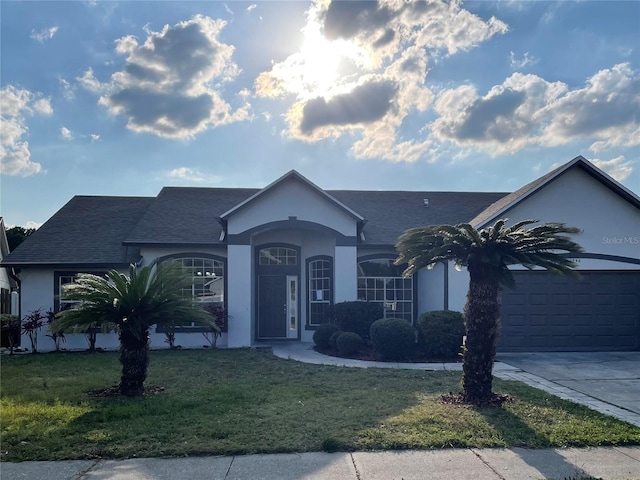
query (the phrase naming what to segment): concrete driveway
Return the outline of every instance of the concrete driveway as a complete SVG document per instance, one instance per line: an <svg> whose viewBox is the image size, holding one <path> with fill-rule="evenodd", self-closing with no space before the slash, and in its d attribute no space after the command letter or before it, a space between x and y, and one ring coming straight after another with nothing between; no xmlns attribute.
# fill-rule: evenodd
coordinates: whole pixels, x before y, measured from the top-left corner
<svg viewBox="0 0 640 480"><path fill-rule="evenodd" d="M559 392L567 389L577 393L576 398L586 398L586 402L578 402L588 404L590 397L596 403L604 403L605 413L619 409L626 413L624 419L640 426L640 352L546 352L542 353L500 353L496 359L527 373L523 376L529 379L528 384L536 383L536 377L552 384L559 386Z"/></svg>

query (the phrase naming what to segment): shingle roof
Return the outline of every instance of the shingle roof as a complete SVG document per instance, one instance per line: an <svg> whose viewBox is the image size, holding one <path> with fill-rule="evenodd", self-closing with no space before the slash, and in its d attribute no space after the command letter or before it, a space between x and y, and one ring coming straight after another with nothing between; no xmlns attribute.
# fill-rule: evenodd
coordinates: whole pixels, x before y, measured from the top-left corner
<svg viewBox="0 0 640 480"><path fill-rule="evenodd" d="M139 248L122 246L122 240L136 224L149 205L153 202L153 197L119 197L75 196L52 217L3 260L3 265L16 266L27 266L31 264L44 265L65 265L72 264L117 266L131 263L140 260Z"/></svg>
<svg viewBox="0 0 640 480"><path fill-rule="evenodd" d="M11 254L3 263L16 266L71 264L111 265L126 264L139 259L139 245L185 246L225 244L220 239L222 227L218 216L254 195L259 189L220 188L164 187L156 198L140 197L100 197L76 196ZM429 224L458 223L467 221L498 199L505 197L505 193L373 191L356 191L337 190L326 192L364 218L365 245L394 245L399 235L406 229ZM424 206L424 198L429 198L429 207Z"/></svg>
<svg viewBox="0 0 640 480"><path fill-rule="evenodd" d="M490 204L507 195L506 193L464 192L427 192L405 191L328 191L328 193L354 210L364 217L367 222L364 228L364 232L366 240L365 244L374 245L395 245L400 234L410 228L428 225L451 224L467 222ZM429 207L423 205L425 197L429 202Z"/></svg>
<svg viewBox="0 0 640 480"><path fill-rule="evenodd" d="M208 245L220 243L219 240L222 227L218 220L220 215L259 191L258 189L228 188L164 187L139 222L123 240L128 244L134 245L149 244L190 244L195 245L199 244Z"/></svg>

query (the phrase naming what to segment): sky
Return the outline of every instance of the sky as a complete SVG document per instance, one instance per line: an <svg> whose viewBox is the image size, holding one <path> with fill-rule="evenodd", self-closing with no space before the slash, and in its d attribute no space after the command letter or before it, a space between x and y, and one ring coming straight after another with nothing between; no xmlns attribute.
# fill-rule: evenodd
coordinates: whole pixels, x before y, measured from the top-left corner
<svg viewBox="0 0 640 480"><path fill-rule="evenodd" d="M405 1L185 1L0 1L0 212L8 226L38 227L75 195L156 196L163 186L232 187L264 187L293 168L324 189L511 192L580 154L636 193L640 191L640 1Z"/></svg>

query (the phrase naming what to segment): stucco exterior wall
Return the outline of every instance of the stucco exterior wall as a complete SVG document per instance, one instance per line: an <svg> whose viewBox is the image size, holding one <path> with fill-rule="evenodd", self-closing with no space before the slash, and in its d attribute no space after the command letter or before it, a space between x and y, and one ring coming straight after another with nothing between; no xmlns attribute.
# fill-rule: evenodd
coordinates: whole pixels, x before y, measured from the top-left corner
<svg viewBox="0 0 640 480"><path fill-rule="evenodd" d="M581 229L581 233L574 236L574 240L584 247L586 253L610 255L640 259L640 211L601 183L580 169L571 169L500 217L508 217L511 223L525 219L538 219L542 222L562 222ZM633 264L584 258L579 261L579 269L627 269L638 270L639 266Z"/></svg>
<svg viewBox="0 0 640 480"><path fill-rule="evenodd" d="M259 199L236 212L229 218L227 230L229 234L239 234L259 225L286 220L290 217L295 217L299 220L313 222L333 229L347 236L356 236L357 225L355 219L337 206L309 187L294 179L290 179L261 194Z"/></svg>
<svg viewBox="0 0 640 480"><path fill-rule="evenodd" d="M417 312L418 316L427 311L440 310L445 309L445 264L439 263L431 270L424 268L418 271L417 278L417 297L418 307Z"/></svg>
<svg viewBox="0 0 640 480"><path fill-rule="evenodd" d="M248 245L229 245L227 251L229 268L227 274L227 306L230 317L227 343L228 347L245 347L252 345L253 333L252 321L254 307L252 280L252 247Z"/></svg>
<svg viewBox="0 0 640 480"><path fill-rule="evenodd" d="M184 254L187 256L194 253L201 253L217 255L221 257L226 257L226 247L213 248L185 247L170 248L164 247L147 247L141 247L142 265L148 265L155 260L169 255Z"/></svg>

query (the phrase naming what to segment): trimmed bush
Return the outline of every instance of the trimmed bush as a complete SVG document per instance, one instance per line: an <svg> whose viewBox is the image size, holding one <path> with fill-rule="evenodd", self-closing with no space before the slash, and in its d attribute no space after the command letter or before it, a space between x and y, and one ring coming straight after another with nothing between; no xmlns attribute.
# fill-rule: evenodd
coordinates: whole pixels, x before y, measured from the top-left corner
<svg viewBox="0 0 640 480"><path fill-rule="evenodd" d="M364 342L360 335L353 332L344 332L339 335L336 341L337 347L340 354L346 356L353 355L359 352L364 346Z"/></svg>
<svg viewBox="0 0 640 480"><path fill-rule="evenodd" d="M381 303L357 301L351 301L349 302L344 302L333 305L330 310L330 317L337 326L344 332L353 332L358 334L365 340L369 338L370 330L372 323L383 316L383 308Z"/></svg>
<svg viewBox="0 0 640 480"><path fill-rule="evenodd" d="M330 338L338 329L337 325L325 323L318 326L313 335L313 340L316 346L322 349L330 349Z"/></svg>
<svg viewBox="0 0 640 480"><path fill-rule="evenodd" d="M371 326L370 331L370 337L374 348L384 359L393 360L399 360L411 358L414 352L415 346L415 331L411 324L403 319L393 318L376 320Z"/></svg>
<svg viewBox="0 0 640 480"><path fill-rule="evenodd" d="M418 336L419 340L419 347L428 357L445 358L456 358L461 351L462 341L465 331L463 316L460 312L454 311L432 311L423 313L420 317L417 323Z"/></svg>
<svg viewBox="0 0 640 480"><path fill-rule="evenodd" d="M339 350L338 349L337 344L337 338L343 333L345 333L341 330L336 330L331 336L329 340L330 348L335 351Z"/></svg>

